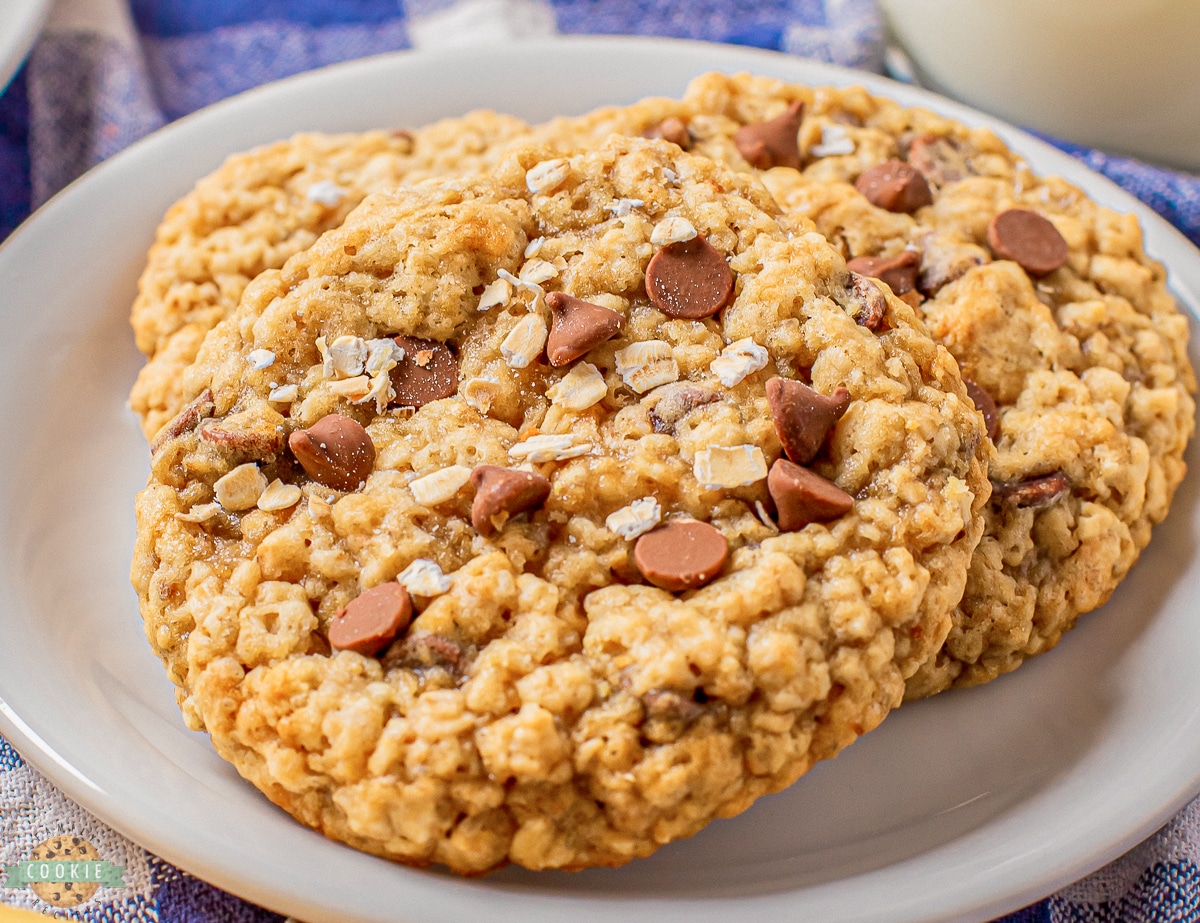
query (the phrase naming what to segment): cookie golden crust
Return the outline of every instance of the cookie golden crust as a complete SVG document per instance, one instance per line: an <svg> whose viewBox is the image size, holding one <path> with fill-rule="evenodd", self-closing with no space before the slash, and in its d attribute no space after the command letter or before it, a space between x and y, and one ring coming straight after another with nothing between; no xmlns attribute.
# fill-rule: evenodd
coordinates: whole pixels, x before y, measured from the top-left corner
<svg viewBox="0 0 1200 923"><path fill-rule="evenodd" d="M205 334L236 306L247 284L263 270L280 268L287 258L311 245L321 233L340 224L366 194L430 176L469 171L485 158L490 147L525 133L527 126L517 119L488 112L476 112L417 130L334 135L304 134L231 157L167 211L151 248L130 317L138 347L149 358L131 392L130 405L141 419L148 439L182 408L182 373L193 361Z"/></svg>
<svg viewBox="0 0 1200 923"><path fill-rule="evenodd" d="M185 718L276 803L331 837L396 860L475 874L512 862L534 869L618 865L745 809L873 728L901 700L905 679L941 645L982 525L987 441L950 355L930 339L909 306L851 272L809 223L784 216L759 183L663 142L618 139L566 158L531 148L503 161L487 180L430 182L365 200L340 227L248 286L237 311L211 332L192 370L198 395L156 440L150 484L138 499L138 540L133 572L149 637L176 681ZM779 393L819 394L820 433L786 434L810 459L787 463L775 419L787 430L799 405ZM804 513L818 501L850 501L842 513ZM782 533L770 510L774 498L794 518ZM825 486L808 494L794 468Z"/></svg>
<svg viewBox="0 0 1200 923"><path fill-rule="evenodd" d="M1100 207L1062 179L1038 177L992 133L872 96L860 88L806 88L764 78L709 74L694 81L681 100L653 100L547 126L566 145L591 132L669 133L691 150L759 174L787 213L809 218L858 271L883 277L911 304L980 390L995 427L996 452L989 471L996 488L986 514L986 529L945 649L908 681L908 698L987 681L1054 646L1080 615L1104 603L1150 539L1151 526L1163 519L1185 470L1182 454L1193 431L1195 378L1186 356L1188 324L1166 287L1164 269L1145 255L1136 218ZM802 102L802 118L792 126L800 167L774 166L747 126L778 125ZM767 132L778 162L779 131Z"/></svg>

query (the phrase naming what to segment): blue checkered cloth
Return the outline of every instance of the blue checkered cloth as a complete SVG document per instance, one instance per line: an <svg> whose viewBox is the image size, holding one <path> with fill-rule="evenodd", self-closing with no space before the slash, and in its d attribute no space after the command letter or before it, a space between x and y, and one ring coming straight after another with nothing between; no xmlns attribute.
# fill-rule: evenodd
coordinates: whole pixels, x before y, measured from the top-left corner
<svg viewBox="0 0 1200 923"><path fill-rule="evenodd" d="M92 166L169 121L242 90L319 66L377 53L416 47L436 38L438 23L478 22L481 16L461 15L471 6L494 26L498 16L517 34L558 32L663 35L757 46L879 72L885 60L881 24L870 0L486 0L91 0L90 4L60 3L26 63L0 97L0 242L36 207ZM123 888L102 888L94 900L57 916L113 923L245 923L282 919L198 880L131 843L71 802L0 738L0 867L28 858L34 846L63 829L88 839L111 864L125 867ZM1200 923L1200 800L1187 807L1155 835L1101 871L1004 919L1005 923ZM1200 246L1200 177L1062 143L1058 146L1136 195ZM0 903L50 911L29 888L0 887Z"/></svg>

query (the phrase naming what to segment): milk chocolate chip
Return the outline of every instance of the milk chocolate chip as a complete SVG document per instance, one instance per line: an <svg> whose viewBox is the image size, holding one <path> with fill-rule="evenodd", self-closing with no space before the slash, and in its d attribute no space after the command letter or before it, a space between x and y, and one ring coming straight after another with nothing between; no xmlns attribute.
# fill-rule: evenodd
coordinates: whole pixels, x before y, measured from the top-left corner
<svg viewBox="0 0 1200 923"><path fill-rule="evenodd" d="M852 259L847 262L847 268L853 272L878 279L888 284L896 295L900 296L915 290L922 256L916 251L907 249L890 258L865 256Z"/></svg>
<svg viewBox="0 0 1200 923"><path fill-rule="evenodd" d="M994 216L987 228L987 241L998 258L1015 261L1031 276L1043 276L1061 267L1068 260L1069 250L1066 241L1050 221L1036 212L1024 209L1012 208Z"/></svg>
<svg viewBox="0 0 1200 923"><path fill-rule="evenodd" d="M644 136L651 139L659 138L675 144L685 151L689 151L693 143L685 122L678 117L672 116L665 119L660 123L645 131Z"/></svg>
<svg viewBox="0 0 1200 923"><path fill-rule="evenodd" d="M798 134L802 122L804 103L796 100L785 111L774 119L744 126L734 133L734 143L745 160L758 169L768 169L779 166L800 169L800 157Z"/></svg>
<svg viewBox="0 0 1200 923"><path fill-rule="evenodd" d="M376 456L374 444L365 429L352 418L335 413L325 416L307 430L296 430L288 437L288 445L293 454L313 480L338 490L347 491L355 490L372 471Z"/></svg>
<svg viewBox="0 0 1200 923"><path fill-rule="evenodd" d="M964 384L968 394L977 410L984 416L988 437L994 442L999 433L999 415L997 405L989 393L972 380L964 378Z"/></svg>
<svg viewBox="0 0 1200 923"><path fill-rule="evenodd" d="M454 676L460 676L467 665L468 651L456 640L428 631L417 630L408 633L391 645L380 659L381 665L385 671L398 668L416 671L443 670Z"/></svg>
<svg viewBox="0 0 1200 923"><path fill-rule="evenodd" d="M712 316L727 304L733 292L733 275L723 255L709 244L701 234L689 240L672 243L661 248L654 256L647 267L645 281L648 296L653 303L668 316L695 320Z"/></svg>
<svg viewBox="0 0 1200 923"><path fill-rule="evenodd" d="M167 424L162 427L154 437L150 446L151 455L155 454L169 441L196 429L200 422L213 416L216 411L212 389L206 389L186 406Z"/></svg>
<svg viewBox="0 0 1200 923"><path fill-rule="evenodd" d="M665 385L653 392L658 398L650 412L650 420L656 433L673 433L675 425L689 413L698 407L717 401L720 397L712 388L687 382L679 382Z"/></svg>
<svg viewBox="0 0 1200 923"><path fill-rule="evenodd" d="M962 244L939 240L936 235L930 235L925 238L920 271L917 282L917 286L921 293L929 297L934 296L941 288L963 276L973 268L987 262L987 254L982 248L972 244Z"/></svg>
<svg viewBox="0 0 1200 923"><path fill-rule="evenodd" d="M766 392L777 434L788 457L798 464L807 464L819 451L829 431L845 412L850 402L850 393L845 387L839 387L829 396L823 395L802 382L796 380L774 377L766 382Z"/></svg>
<svg viewBox="0 0 1200 923"><path fill-rule="evenodd" d="M857 308L853 315L857 324L874 332L884 327L887 302L883 292L872 282L864 276L852 271L848 288L849 299Z"/></svg>
<svg viewBox="0 0 1200 923"><path fill-rule="evenodd" d="M616 334L623 325L623 317L616 312L561 292L550 292L545 297L545 303L552 310L551 327L546 346L547 356L552 366L560 367L584 355L593 348Z"/></svg>
<svg viewBox="0 0 1200 923"><path fill-rule="evenodd" d="M653 585L672 592L680 592L702 586L717 576L728 558L728 544L721 532L711 525L695 520L672 520L637 539L634 549L634 561L642 575Z"/></svg>
<svg viewBox="0 0 1200 923"><path fill-rule="evenodd" d="M995 494L1018 507L1025 508L1034 508L1049 505L1069 490L1070 485L1065 475L1060 472L1056 472L1049 475L1013 482L994 484Z"/></svg>
<svg viewBox="0 0 1200 923"><path fill-rule="evenodd" d="M470 481L477 491L472 506L472 525L482 536L491 537L497 533L509 517L541 505L550 494L551 486L549 480L539 474L489 465L480 465L473 470ZM505 519L498 525L494 519L503 515Z"/></svg>
<svg viewBox="0 0 1200 923"><path fill-rule="evenodd" d="M772 466L767 477L768 490L776 506L780 531L786 532L800 530L809 523L830 521L847 513L853 507L853 498L830 481L811 471L780 457Z"/></svg>
<svg viewBox="0 0 1200 923"><path fill-rule="evenodd" d="M361 594L340 610L329 626L328 639L331 647L337 650L350 650L366 656L373 656L389 645L398 634L408 627L413 613L411 597L403 586L395 582L389 582L375 587Z"/></svg>
<svg viewBox="0 0 1200 923"><path fill-rule="evenodd" d="M908 151L908 163L919 171L928 181L940 187L963 179L972 172L963 153L955 142L948 138L924 135L913 140Z"/></svg>
<svg viewBox="0 0 1200 923"><path fill-rule="evenodd" d="M405 355L390 372L391 381L396 394L391 403L398 406L410 406L419 408L428 403L455 395L458 385L458 368L456 359L447 346L436 341L407 336L396 336L394 340L404 351Z"/></svg>
<svg viewBox="0 0 1200 923"><path fill-rule="evenodd" d="M856 189L874 205L892 212L910 213L933 202L931 190L923 174L914 167L899 160L890 160L867 169L861 174L855 184Z"/></svg>

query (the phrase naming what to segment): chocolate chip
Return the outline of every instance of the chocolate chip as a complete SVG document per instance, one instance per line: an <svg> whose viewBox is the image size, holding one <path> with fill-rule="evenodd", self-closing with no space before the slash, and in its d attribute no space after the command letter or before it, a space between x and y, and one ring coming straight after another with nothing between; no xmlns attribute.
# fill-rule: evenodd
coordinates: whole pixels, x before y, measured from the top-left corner
<svg viewBox="0 0 1200 923"><path fill-rule="evenodd" d="M466 664L468 653L459 642L433 632L417 630L409 633L392 644L381 658L381 664L385 670L400 668L420 671L442 669L456 676L461 674Z"/></svg>
<svg viewBox="0 0 1200 923"><path fill-rule="evenodd" d="M648 718L689 723L704 713L704 706L696 701L692 695L668 689L652 689L641 697Z"/></svg>
<svg viewBox="0 0 1200 923"><path fill-rule="evenodd" d="M398 583L392 582L379 585L359 595L346 606L340 609L329 626L328 635L330 646L336 650L350 650L366 656L373 656L391 643L398 634L408 627L413 615L412 599L406 589Z"/></svg>
<svg viewBox="0 0 1200 923"><path fill-rule="evenodd" d="M847 261L847 268L856 273L878 279L886 283L898 297L915 289L922 256L917 251L905 249L891 258L862 256Z"/></svg>
<svg viewBox="0 0 1200 923"><path fill-rule="evenodd" d="M728 555L728 544L722 533L710 524L695 520L672 520L638 538L634 548L634 562L648 583L672 592L680 592L702 586L716 577L726 562Z"/></svg>
<svg viewBox="0 0 1200 923"><path fill-rule="evenodd" d="M861 174L855 183L856 189L874 205L892 212L910 213L933 202L931 190L923 174L911 165L899 160L890 160L869 168Z"/></svg>
<svg viewBox="0 0 1200 923"><path fill-rule="evenodd" d="M222 427L219 423L202 427L198 434L201 440L238 457L260 460L276 454L282 450L285 442L283 430L276 428L243 429Z"/></svg>
<svg viewBox="0 0 1200 923"><path fill-rule="evenodd" d="M549 496L551 489L550 481L540 474L489 465L479 465L471 474L470 482L477 489L472 508L472 524L480 534L490 538L503 527L503 521L498 525L494 520L502 515L504 519L541 505Z"/></svg>
<svg viewBox="0 0 1200 923"><path fill-rule="evenodd" d="M855 272L851 272L849 285L847 291L850 302L857 308L853 314L857 324L869 330L874 331L884 328L887 303L884 294L875 284L865 277Z"/></svg>
<svg viewBox="0 0 1200 923"><path fill-rule="evenodd" d="M913 140L908 151L908 163L922 174L928 182L940 187L963 179L973 172L956 143L950 139L925 134Z"/></svg>
<svg viewBox="0 0 1200 923"><path fill-rule="evenodd" d="M791 103L782 114L771 120L744 126L735 132L733 140L744 159L753 166L763 170L781 166L800 169L800 157L798 134L802 121L804 105L801 101Z"/></svg>
<svg viewBox="0 0 1200 923"><path fill-rule="evenodd" d="M623 326L623 318L619 313L562 292L550 292L545 297L546 304L552 311L551 326L546 345L547 356L552 366L560 367L584 355L593 348L616 334Z"/></svg>
<svg viewBox="0 0 1200 923"><path fill-rule="evenodd" d="M650 419L656 433L673 432L675 425L689 413L700 406L715 402L720 398L716 391L708 387L687 382L679 382L665 385L653 392L657 399L650 412Z"/></svg>
<svg viewBox="0 0 1200 923"><path fill-rule="evenodd" d="M973 268L988 261L983 249L973 245L951 243L932 235L926 239L922 255L921 270L917 282L918 289L928 297L932 297L943 287L964 275Z"/></svg>
<svg viewBox="0 0 1200 923"><path fill-rule="evenodd" d="M354 420L340 414L334 413L325 416L307 430L296 430L288 437L288 445L293 454L313 480L337 490L348 491L356 489L373 470L376 454L374 444L366 430Z"/></svg>
<svg viewBox="0 0 1200 923"><path fill-rule="evenodd" d="M691 150L692 140L686 124L683 120L672 115L644 132L644 137L653 139L659 138L675 144L685 151Z"/></svg>
<svg viewBox="0 0 1200 923"><path fill-rule="evenodd" d="M1054 271L1066 263L1069 256L1069 250L1066 241L1050 221L1036 212L1024 209L1012 208L994 216L987 228L987 241L998 258L1015 261L1031 276L1042 276Z"/></svg>
<svg viewBox="0 0 1200 923"><path fill-rule="evenodd" d="M646 271L645 283L649 299L668 316L695 320L712 316L727 304L733 292L733 275L723 255L709 244L701 234L689 240L672 243L661 248L650 261Z"/></svg>
<svg viewBox="0 0 1200 923"><path fill-rule="evenodd" d="M984 416L988 436L994 443L999 433L999 413L996 403L989 393L972 380L964 378L964 384L968 394L977 410Z"/></svg>
<svg viewBox="0 0 1200 923"><path fill-rule="evenodd" d="M168 423L162 427L152 440L150 447L151 455L155 454L168 442L194 430L202 420L212 417L215 411L214 397L211 389L206 389L186 406Z"/></svg>
<svg viewBox="0 0 1200 923"><path fill-rule="evenodd" d="M1069 481L1063 473L1056 472L1049 475L1013 482L994 484L995 494L1001 499L1021 508L1033 508L1045 506L1055 501L1070 489Z"/></svg>
<svg viewBox="0 0 1200 923"><path fill-rule="evenodd" d="M768 492L776 505L779 529L785 532L796 531L813 522L825 522L838 518L848 512L853 506L853 498L830 481L811 471L780 457L772 466L767 477Z"/></svg>
<svg viewBox="0 0 1200 923"><path fill-rule="evenodd" d="M396 336L393 341L404 350L405 355L390 372L391 381L396 394L391 403L398 406L410 406L419 408L428 403L454 395L458 387L458 365L454 356L446 345L436 341L407 336Z"/></svg>
<svg viewBox="0 0 1200 923"><path fill-rule="evenodd" d="M828 433L845 412L850 402L849 390L839 386L832 395L826 396L797 380L774 377L766 382L766 392L777 434L788 457L800 464L807 464L819 451Z"/></svg>

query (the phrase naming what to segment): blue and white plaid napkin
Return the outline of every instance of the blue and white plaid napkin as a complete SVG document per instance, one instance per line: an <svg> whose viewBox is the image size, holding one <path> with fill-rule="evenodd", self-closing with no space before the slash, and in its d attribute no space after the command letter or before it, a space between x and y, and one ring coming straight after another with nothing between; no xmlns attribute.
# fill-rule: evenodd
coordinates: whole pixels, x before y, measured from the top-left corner
<svg viewBox="0 0 1200 923"><path fill-rule="evenodd" d="M871 0L441 0L57 0L47 26L24 67L0 97L0 241L14 230L29 212L90 167L167 122L237 92L311 68L380 52L558 33L649 34L753 45L879 72L884 61L882 29ZM42 902L29 887L0 887L0 903L27 907L63 918L110 923L247 923L281 919L189 876L120 836L66 798L0 738L0 867L27 860L36 845L65 830L90 841L111 865L124 867L122 887L102 887L93 899L75 909L56 909ZM1004 923L1192 923L1200 922L1200 800L1190 805L1154 836L1101 871L1005 919ZM1064 144L1064 149L1140 198L1200 245L1200 177Z"/></svg>

